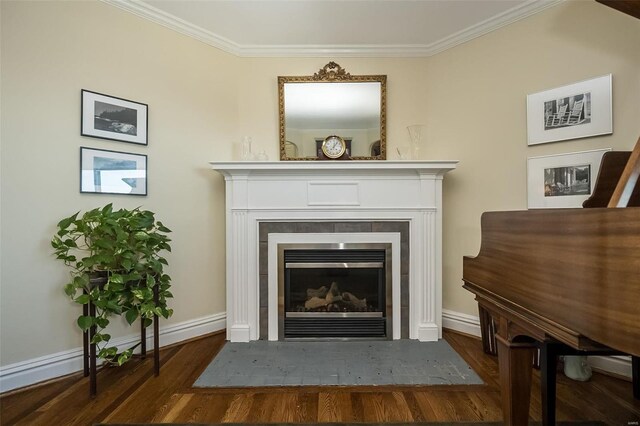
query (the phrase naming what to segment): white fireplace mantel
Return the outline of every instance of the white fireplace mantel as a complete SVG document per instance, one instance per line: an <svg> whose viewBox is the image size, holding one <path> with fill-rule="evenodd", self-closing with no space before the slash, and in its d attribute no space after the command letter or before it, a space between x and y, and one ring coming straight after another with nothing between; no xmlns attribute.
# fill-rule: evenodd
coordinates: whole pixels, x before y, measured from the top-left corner
<svg viewBox="0 0 640 426"><path fill-rule="evenodd" d="M259 223L264 222L354 221L408 221L410 230L409 291L409 337L423 341L436 340L441 337L442 265L442 179L444 174L456 167L457 161L277 161L273 162L210 162L211 167L223 175L226 182L226 258L227 338L231 341L245 342L259 339Z"/></svg>

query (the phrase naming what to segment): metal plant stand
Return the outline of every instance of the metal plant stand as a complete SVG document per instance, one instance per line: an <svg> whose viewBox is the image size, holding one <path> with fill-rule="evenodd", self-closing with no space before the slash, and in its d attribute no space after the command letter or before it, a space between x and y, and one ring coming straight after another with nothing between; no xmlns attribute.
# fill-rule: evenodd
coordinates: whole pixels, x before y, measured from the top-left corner
<svg viewBox="0 0 640 426"><path fill-rule="evenodd" d="M97 388L96 343L91 343L96 332L96 326L94 325L87 330L83 331L83 347L84 377L89 376L89 394L91 398L97 396ZM154 358L154 375L158 376L160 372L159 343L159 324L158 315L154 313L153 322L153 326L154 334L153 338ZM146 329L143 318L141 318L141 349L140 358L146 359ZM83 306L83 315L95 317L96 311L95 305L91 301ZM107 278L102 277L90 280L92 285L104 285ZM157 283L153 288L154 303L157 305L159 301L159 294Z"/></svg>

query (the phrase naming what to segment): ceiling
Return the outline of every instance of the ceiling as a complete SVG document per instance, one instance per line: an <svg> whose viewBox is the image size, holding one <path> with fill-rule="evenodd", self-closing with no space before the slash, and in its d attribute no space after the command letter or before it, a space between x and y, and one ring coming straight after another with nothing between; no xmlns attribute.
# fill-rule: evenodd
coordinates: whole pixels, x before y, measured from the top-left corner
<svg viewBox="0 0 640 426"><path fill-rule="evenodd" d="M239 56L429 56L531 15L559 3L563 0L102 0Z"/></svg>

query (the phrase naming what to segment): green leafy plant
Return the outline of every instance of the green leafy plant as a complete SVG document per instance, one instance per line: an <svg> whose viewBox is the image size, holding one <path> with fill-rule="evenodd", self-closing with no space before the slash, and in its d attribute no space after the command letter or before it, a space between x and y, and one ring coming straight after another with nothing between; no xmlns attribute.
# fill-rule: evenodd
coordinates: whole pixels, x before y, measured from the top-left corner
<svg viewBox="0 0 640 426"><path fill-rule="evenodd" d="M108 345L111 336L104 332L112 315L123 315L130 325L139 317L146 327L151 324L154 314L168 319L174 311L167 306L167 299L173 297L169 290L171 278L163 270L168 263L159 253L171 250L167 234L171 231L160 222L155 220L154 213L140 208L114 210L112 204L91 210L80 216L80 211L60 221L57 226L58 230L51 242L55 255L71 269L71 280L64 287L65 293L78 304L85 305L91 303L95 306L95 315L80 315L76 323L85 332L95 325L96 331L91 342L97 344L98 356L109 363L121 365L131 358L136 345L119 353L117 347ZM158 286L158 302L154 301L153 286Z"/></svg>

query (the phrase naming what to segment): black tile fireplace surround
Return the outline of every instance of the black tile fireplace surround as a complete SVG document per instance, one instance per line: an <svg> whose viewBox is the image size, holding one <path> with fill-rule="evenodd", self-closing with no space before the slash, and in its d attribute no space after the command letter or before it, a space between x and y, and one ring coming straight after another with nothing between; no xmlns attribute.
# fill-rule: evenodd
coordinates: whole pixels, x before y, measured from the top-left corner
<svg viewBox="0 0 640 426"><path fill-rule="evenodd" d="M409 337L409 226L409 221L356 221L352 222L336 221L334 222L260 222L259 227L259 243L260 305L260 340L268 340L268 273L267 269L268 247L268 234L273 233L342 233L365 232L399 232L401 239L401 263L400 267L401 283L401 298L400 302L401 310L401 338L405 339Z"/></svg>

